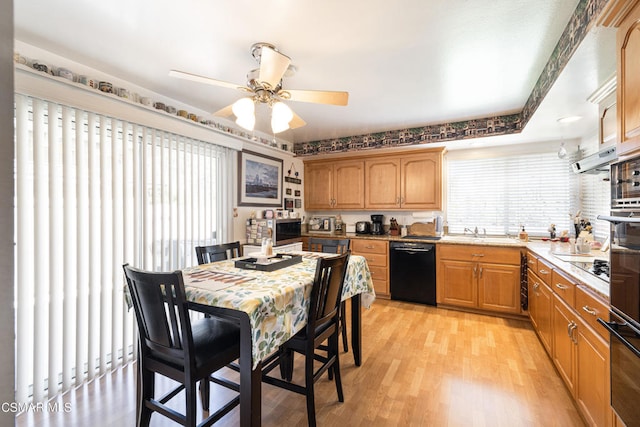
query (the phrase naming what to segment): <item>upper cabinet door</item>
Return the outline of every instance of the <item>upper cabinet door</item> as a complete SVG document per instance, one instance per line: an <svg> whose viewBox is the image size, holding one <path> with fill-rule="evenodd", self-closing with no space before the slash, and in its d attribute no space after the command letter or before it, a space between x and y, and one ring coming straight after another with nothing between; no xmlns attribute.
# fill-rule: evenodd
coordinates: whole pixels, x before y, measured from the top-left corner
<svg viewBox="0 0 640 427"><path fill-rule="evenodd" d="M310 163L305 165L304 175L305 191L305 206L306 210L319 210L332 208L333 204L333 188L334 184L333 163Z"/></svg>
<svg viewBox="0 0 640 427"><path fill-rule="evenodd" d="M365 178L366 182L365 195L365 205L367 209L398 209L401 205L401 186L400 173L401 167L400 162L400 158L376 158L365 161Z"/></svg>
<svg viewBox="0 0 640 427"><path fill-rule="evenodd" d="M402 159L401 166L402 173L401 190L401 205L403 209L414 209L441 210L441 152L413 156Z"/></svg>
<svg viewBox="0 0 640 427"><path fill-rule="evenodd" d="M618 126L618 139L617 150L618 154L628 154L640 149L640 4L637 4L620 24L617 34L618 70L617 104Z"/></svg>
<svg viewBox="0 0 640 427"><path fill-rule="evenodd" d="M334 164L334 208L339 209L360 209L364 208L364 160L356 160L354 161L339 161Z"/></svg>

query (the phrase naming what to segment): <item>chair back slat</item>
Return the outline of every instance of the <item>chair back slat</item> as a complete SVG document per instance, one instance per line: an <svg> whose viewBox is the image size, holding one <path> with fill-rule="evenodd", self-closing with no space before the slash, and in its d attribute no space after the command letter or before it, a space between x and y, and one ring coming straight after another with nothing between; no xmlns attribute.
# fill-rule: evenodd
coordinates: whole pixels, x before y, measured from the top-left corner
<svg viewBox="0 0 640 427"><path fill-rule="evenodd" d="M146 272L124 265L124 269L141 336L141 349L143 354L159 353L164 356L181 359L188 358L192 350L183 344L192 342L191 324L189 319L182 275L180 271L169 273L154 273Z"/></svg>
<svg viewBox="0 0 640 427"><path fill-rule="evenodd" d="M205 246L198 246L195 248L198 262L199 265L218 261L240 257L240 250L241 246L239 241L236 242Z"/></svg>
<svg viewBox="0 0 640 427"><path fill-rule="evenodd" d="M310 251L315 252L333 253L342 254L346 252L350 249L350 239L336 239L314 238L309 238L309 247Z"/></svg>
<svg viewBox="0 0 640 427"><path fill-rule="evenodd" d="M339 312L343 287L350 251L348 251L340 256L318 260L314 282L311 295L308 327L312 330L316 329L331 321Z"/></svg>

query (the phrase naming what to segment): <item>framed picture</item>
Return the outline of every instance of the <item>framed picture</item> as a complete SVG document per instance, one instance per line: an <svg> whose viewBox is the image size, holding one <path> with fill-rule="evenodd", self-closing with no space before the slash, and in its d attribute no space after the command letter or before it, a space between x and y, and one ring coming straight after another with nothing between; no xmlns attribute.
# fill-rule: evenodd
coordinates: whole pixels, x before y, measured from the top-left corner
<svg viewBox="0 0 640 427"><path fill-rule="evenodd" d="M238 204L241 206L265 206L282 207L282 182L283 160L249 151L244 150L238 153Z"/></svg>
<svg viewBox="0 0 640 427"><path fill-rule="evenodd" d="M287 195L291 195L292 193L292 189L290 188L286 188L285 190L285 194Z"/></svg>
<svg viewBox="0 0 640 427"><path fill-rule="evenodd" d="M300 197L301 195L301 191L299 190L295 190L295 195L296 197Z"/></svg>

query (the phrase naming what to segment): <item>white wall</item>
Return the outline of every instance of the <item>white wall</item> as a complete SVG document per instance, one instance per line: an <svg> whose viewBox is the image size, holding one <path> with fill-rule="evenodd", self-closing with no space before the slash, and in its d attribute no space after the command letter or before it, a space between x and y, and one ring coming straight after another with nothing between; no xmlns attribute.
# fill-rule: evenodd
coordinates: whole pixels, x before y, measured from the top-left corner
<svg viewBox="0 0 640 427"><path fill-rule="evenodd" d="M14 201L13 164L14 155L13 114L9 114L13 109L13 1L0 1L0 109L6 113L0 115L0 201L0 269L1 280L0 285L0 341L2 345L0 349L0 404L14 402L14 374L15 370L14 349L15 345L14 334L14 310L13 306L14 296L14 235L13 212ZM13 413L0 411L0 425L6 426L15 425Z"/></svg>

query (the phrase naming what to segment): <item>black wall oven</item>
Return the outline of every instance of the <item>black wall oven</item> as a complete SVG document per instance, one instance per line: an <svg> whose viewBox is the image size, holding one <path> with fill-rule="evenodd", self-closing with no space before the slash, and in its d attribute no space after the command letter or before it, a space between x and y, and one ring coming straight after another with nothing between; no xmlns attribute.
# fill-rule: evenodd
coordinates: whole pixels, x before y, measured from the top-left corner
<svg viewBox="0 0 640 427"><path fill-rule="evenodd" d="M640 426L640 204L640 158L626 160L613 164L611 168L612 201L611 208L611 215L598 217L611 222L610 281L610 300L611 306L610 321L597 320L610 331L611 395L611 403L618 416L629 426Z"/></svg>

